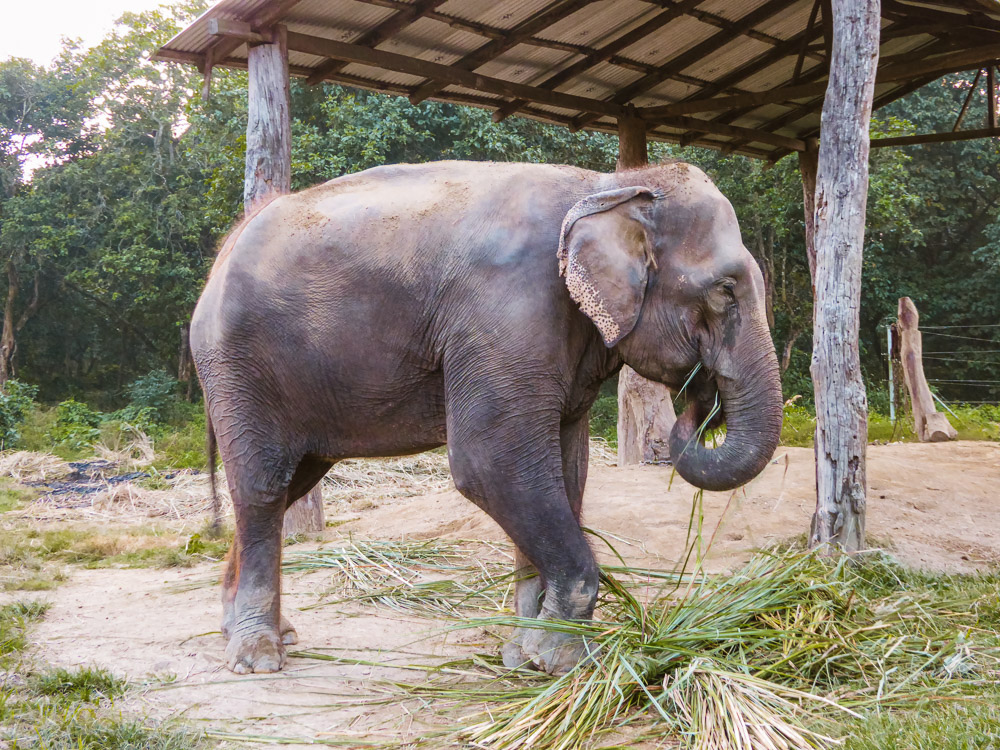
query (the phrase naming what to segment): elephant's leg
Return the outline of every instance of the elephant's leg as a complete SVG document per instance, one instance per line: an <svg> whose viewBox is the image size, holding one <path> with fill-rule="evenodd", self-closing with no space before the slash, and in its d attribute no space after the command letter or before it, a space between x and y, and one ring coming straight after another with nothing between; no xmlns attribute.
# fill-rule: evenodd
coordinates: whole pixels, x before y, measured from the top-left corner
<svg viewBox="0 0 1000 750"><path fill-rule="evenodd" d="M236 597L240 575L239 537L237 534L227 556L227 562L222 584L222 594L223 614L221 630L223 637L229 640L232 636L232 629L236 616ZM286 508L309 492L322 478L335 462L306 455L297 468L287 491L284 496ZM279 631L283 645L295 645L298 641L297 633L288 619L282 615L279 624Z"/></svg>
<svg viewBox="0 0 1000 750"><path fill-rule="evenodd" d="M277 672L285 662L285 651L280 632L280 582L281 534L285 500L284 491L279 495L245 489L233 492L236 520L235 560L230 562L230 567L236 566L238 573L235 596L232 602L232 618L228 626L229 638L226 654L229 668L236 673Z"/></svg>
<svg viewBox="0 0 1000 750"><path fill-rule="evenodd" d="M568 500L562 469L558 408L520 396L515 403L491 403L483 395L500 391L489 384L474 391L473 397L453 399L449 404L448 427L450 462L457 489L480 506L499 523L523 555L538 570L546 587L539 614L542 619L575 620L590 619L597 596L598 568ZM520 636L521 650L536 666L554 675L571 669L583 656L583 643L580 637L529 627Z"/></svg>
<svg viewBox="0 0 1000 750"><path fill-rule="evenodd" d="M286 509L310 492L319 482L332 466L334 461L314 456L307 455L300 462L293 476L286 495ZM283 614L280 618L279 629L283 645L293 645L298 643L297 631L288 619Z"/></svg>
<svg viewBox="0 0 1000 750"><path fill-rule="evenodd" d="M589 458L589 413L579 420L560 426L560 437L563 477L568 501L575 518L579 523ZM537 617L541 610L544 587L543 578L518 547L515 551L515 587L514 602L516 616L528 618ZM520 629L502 649L503 663L509 668L517 668L530 661L521 648L524 631Z"/></svg>

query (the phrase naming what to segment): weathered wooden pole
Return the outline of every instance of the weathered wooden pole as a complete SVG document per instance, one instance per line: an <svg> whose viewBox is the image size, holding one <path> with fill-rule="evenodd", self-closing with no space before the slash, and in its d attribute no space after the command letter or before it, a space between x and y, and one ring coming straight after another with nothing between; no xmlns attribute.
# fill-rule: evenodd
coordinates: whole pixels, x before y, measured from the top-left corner
<svg viewBox="0 0 1000 750"><path fill-rule="evenodd" d="M807 150L798 152L799 167L803 190L805 244L812 287L815 295L816 267L815 226L815 204L816 180L818 161L818 139L811 138L806 141Z"/></svg>
<svg viewBox="0 0 1000 750"><path fill-rule="evenodd" d="M863 245L868 184L869 126L879 49L880 27L880 0L838 0L825 6L832 11L832 35L830 77L822 112L815 213L815 245L816 249L814 343L811 369L815 390L817 424L815 439L817 502L810 535L811 545L831 544L851 553L865 546L867 410L865 387L861 375L859 349L859 316Z"/></svg>
<svg viewBox="0 0 1000 750"><path fill-rule="evenodd" d="M289 193L291 188L291 123L287 40L285 26L276 26L269 33L271 42L250 44L248 58L248 118L244 197L244 209L248 215L261 208L277 196ZM325 523L321 494L318 487L289 507L283 521L285 536L324 531Z"/></svg>
<svg viewBox="0 0 1000 750"><path fill-rule="evenodd" d="M669 435L675 421L675 417L670 390L663 385L645 379L625 365L619 374L617 435L618 439L618 465L623 466L668 459L669 455ZM647 127L646 122L630 113L619 119L619 155L617 165L618 170L647 166L648 162L647 143Z"/></svg>
<svg viewBox="0 0 1000 750"><path fill-rule="evenodd" d="M900 333L900 357L906 385L909 392L915 427L918 437L922 442L944 442L957 437L957 431L953 428L945 415L937 411L932 394L926 380L922 360L922 336L918 328L919 316L916 308L910 297L901 297L898 303L898 329Z"/></svg>

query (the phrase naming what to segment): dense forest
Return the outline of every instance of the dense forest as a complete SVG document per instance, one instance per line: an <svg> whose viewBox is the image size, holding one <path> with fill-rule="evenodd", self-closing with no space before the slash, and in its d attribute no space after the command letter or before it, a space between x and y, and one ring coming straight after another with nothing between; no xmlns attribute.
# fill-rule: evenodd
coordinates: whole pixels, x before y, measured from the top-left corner
<svg viewBox="0 0 1000 750"><path fill-rule="evenodd" d="M20 59L0 60L0 253L4 266L0 290L5 302L0 348L0 383L14 377L42 402L83 401L103 410L120 408L151 382L196 402L197 388L186 352L186 326L221 237L240 215L245 137L246 80L239 71L217 71L210 102L200 98L201 76L192 67L149 62L150 53L205 7L199 2L181 2L168 10L124 15L111 34L91 50L67 41L60 56L46 67ZM862 310L862 357L872 407L887 410L885 323L894 317L898 296L912 296L927 327L928 375L946 402L977 404L1000 399L1000 144L993 139L873 151ZM446 159L509 160L567 163L600 170L613 170L618 145L612 136L561 129L517 117L493 125L488 111L429 101L414 107L404 99L331 85L311 87L292 81L294 189L381 164ZM736 207L746 244L764 269L773 334L783 372L786 396L810 405L811 290L804 249L801 184L794 155L773 164L697 149L653 144L652 159L680 158L706 168ZM949 130L974 84L964 128L985 127L985 89L966 74L938 80L878 112L872 128L880 135Z"/></svg>

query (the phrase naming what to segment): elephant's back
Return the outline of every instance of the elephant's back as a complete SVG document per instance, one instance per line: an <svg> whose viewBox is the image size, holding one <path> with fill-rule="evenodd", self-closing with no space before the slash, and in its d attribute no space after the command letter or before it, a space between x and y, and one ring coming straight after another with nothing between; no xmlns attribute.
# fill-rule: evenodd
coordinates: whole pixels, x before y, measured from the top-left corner
<svg viewBox="0 0 1000 750"><path fill-rule="evenodd" d="M355 325L379 325L385 309L404 309L411 314L424 314L455 285L471 285L505 276L501 281L517 289L519 277L558 276L555 254L562 217L575 200L593 191L600 174L565 166L476 162L439 162L426 164L378 167L276 199L235 231L216 264L193 321L191 336L212 339L261 322L314 315Z"/></svg>

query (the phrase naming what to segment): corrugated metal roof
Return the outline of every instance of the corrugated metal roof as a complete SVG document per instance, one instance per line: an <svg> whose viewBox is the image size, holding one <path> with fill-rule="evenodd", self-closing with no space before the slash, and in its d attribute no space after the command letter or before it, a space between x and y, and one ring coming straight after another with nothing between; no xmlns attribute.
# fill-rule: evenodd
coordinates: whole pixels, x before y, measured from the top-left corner
<svg viewBox="0 0 1000 750"><path fill-rule="evenodd" d="M628 104L650 122L650 138L699 143L773 159L818 132L822 90L790 100L759 101L721 110L645 115L641 109L732 95L772 91L785 86L815 83L821 87L827 67L821 8L813 15L818 0L439 0L222 0L158 51L158 58L245 68L248 44L233 34L262 31L279 22L291 32L289 63L293 73L405 95L415 100L430 98L498 109L497 118L517 114L575 127L613 131L618 113ZM892 0L883 11L882 61L900 58L915 69L913 77L879 84L876 99L882 105L947 70L972 69L1000 58L1000 1L990 0ZM998 51L949 65L949 55L966 48L988 50L993 43ZM230 22L229 35L213 35L209 29L214 18ZM448 68L418 69L420 60ZM550 91L578 98L557 100ZM919 67L923 61L939 61L941 65Z"/></svg>

